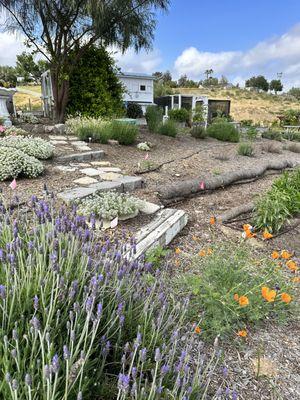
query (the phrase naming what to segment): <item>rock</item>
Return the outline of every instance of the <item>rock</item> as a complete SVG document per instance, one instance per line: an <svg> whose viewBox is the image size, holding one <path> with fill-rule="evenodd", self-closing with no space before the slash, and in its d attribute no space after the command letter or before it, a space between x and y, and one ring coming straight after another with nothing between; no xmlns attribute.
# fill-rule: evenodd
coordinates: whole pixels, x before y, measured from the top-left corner
<svg viewBox="0 0 300 400"><path fill-rule="evenodd" d="M54 126L52 125L45 125L44 128L44 132L47 133L52 133L54 129Z"/></svg>
<svg viewBox="0 0 300 400"><path fill-rule="evenodd" d="M98 168L99 173L105 173L110 172L121 173L121 169L116 167L101 167L103 168Z"/></svg>
<svg viewBox="0 0 300 400"><path fill-rule="evenodd" d="M58 170L65 173L68 172L74 172L78 169L75 167L63 166L63 165L61 166L55 166L54 169Z"/></svg>
<svg viewBox="0 0 300 400"><path fill-rule="evenodd" d="M103 181L105 182L100 182L90 185L90 188L96 189L97 193L99 193L113 190L118 192L122 192L122 188L123 189L120 183L116 182L108 181Z"/></svg>
<svg viewBox="0 0 300 400"><path fill-rule="evenodd" d="M161 206L150 202L144 201L143 200L141 208L140 206L139 209L142 213L148 214L146 215L151 215L155 213L162 208L161 207Z"/></svg>
<svg viewBox="0 0 300 400"><path fill-rule="evenodd" d="M61 135L65 133L66 129L65 124L59 123L61 124L58 124L54 125L53 131L55 134L59 134Z"/></svg>
<svg viewBox="0 0 300 400"><path fill-rule="evenodd" d="M58 160L60 162L69 162L74 161L81 162L94 160L98 160L103 158L104 156L104 152L101 150L97 150L99 151L92 151L84 153L76 153L63 156L59 157Z"/></svg>
<svg viewBox="0 0 300 400"><path fill-rule="evenodd" d="M44 133L44 126L40 124L36 124L31 130L31 133L34 134L40 134Z"/></svg>
<svg viewBox="0 0 300 400"><path fill-rule="evenodd" d="M93 161L90 163L94 166L101 167L110 167L111 165L111 163L107 161Z"/></svg>
<svg viewBox="0 0 300 400"><path fill-rule="evenodd" d="M142 188L143 184L143 180L139 177L131 176L121 176L117 179L118 183L119 181L123 187L123 190L124 192L129 191L134 191L135 189Z"/></svg>
<svg viewBox="0 0 300 400"><path fill-rule="evenodd" d="M118 173L112 172L108 172L106 173L100 173L100 178L107 181L115 181L122 177L122 175ZM99 175L99 170L98 173Z"/></svg>
<svg viewBox="0 0 300 400"><path fill-rule="evenodd" d="M67 141L61 140L50 140L50 143L54 145L67 145L68 143Z"/></svg>
<svg viewBox="0 0 300 400"><path fill-rule="evenodd" d="M86 168L90 167L90 164L88 163L70 163L70 166L75 167Z"/></svg>
<svg viewBox="0 0 300 400"><path fill-rule="evenodd" d="M95 176L99 176L99 171L97 169L91 168L83 168L85 169L81 169L80 172L86 175L91 177Z"/></svg>
<svg viewBox="0 0 300 400"><path fill-rule="evenodd" d="M76 141L72 141L70 142L73 146L78 147L83 146L87 146L87 143L83 141L78 140Z"/></svg>
<svg viewBox="0 0 300 400"><path fill-rule="evenodd" d="M96 189L95 188L87 187L89 188L82 187L78 187L59 193L58 193L57 197L61 199L68 204L74 202L74 201L82 199L90 195L92 195L96 193Z"/></svg>
<svg viewBox="0 0 300 400"><path fill-rule="evenodd" d="M79 146L75 148L77 149L75 150L85 152L87 151L89 151L92 149L88 146Z"/></svg>
<svg viewBox="0 0 300 400"><path fill-rule="evenodd" d="M119 142L117 140L109 139L108 142L109 145L119 145Z"/></svg>
<svg viewBox="0 0 300 400"><path fill-rule="evenodd" d="M97 180L91 177L88 176L86 177L79 178L73 181L76 184L87 186L98 182Z"/></svg>
<svg viewBox="0 0 300 400"><path fill-rule="evenodd" d="M76 136L69 136L68 134L67 139L70 141L79 141L79 138Z"/></svg>
<svg viewBox="0 0 300 400"><path fill-rule="evenodd" d="M66 141L66 136L58 135L49 135L49 139L51 140L60 141Z"/></svg>

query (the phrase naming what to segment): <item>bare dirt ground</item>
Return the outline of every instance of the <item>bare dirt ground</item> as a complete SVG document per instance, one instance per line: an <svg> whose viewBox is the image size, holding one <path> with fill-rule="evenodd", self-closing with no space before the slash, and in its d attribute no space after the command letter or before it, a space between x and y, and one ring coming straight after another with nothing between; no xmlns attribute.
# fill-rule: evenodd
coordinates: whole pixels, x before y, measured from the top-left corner
<svg viewBox="0 0 300 400"><path fill-rule="evenodd" d="M294 320L284 326L268 321L259 329L250 333L244 345L224 345L224 365L228 365L229 373L226 380L231 388L235 388L239 394L239 398L247 400L272 399L300 400L300 348L299 341L300 327L299 320ZM162 136L149 134L143 129L140 134L138 142L150 142L154 145L149 154L149 161L155 165L162 163L169 162L156 171L141 175L145 181L145 188L135 192L136 196L159 203L157 192L161 186L195 177L204 178L240 168L246 168L263 162L269 159L287 158L300 163L300 155L284 150L282 142L275 144L283 149L281 154L266 153L262 150L263 140L258 140L255 144L255 157L245 157L237 155L237 144L224 143L211 139L197 140L187 135L181 135L174 139ZM235 225L235 229L224 229L216 224L214 236L210 234L209 216L218 215L231 208L248 202L267 190L278 175L268 175L256 181L241 185L236 185L204 195L192 198L173 205L186 211L189 217L189 224L173 241L171 248L180 247L181 250L190 254L196 254L203 247L214 241L240 240L242 224L250 220L242 221ZM17 193L22 200L33 194L41 194L45 183L50 191L57 193L64 189L74 187L73 180L81 176L78 171L67 174L53 169L58 163L55 159L45 163L46 169L44 176L37 179L27 180L19 179ZM121 169L126 173L132 175L137 172L139 163L143 163L146 152L139 151L135 146L118 146L91 144L92 149L103 149L106 155L105 159ZM254 246L255 251L269 254L274 249L285 249L295 251L299 258L300 252L300 227L268 242L258 241ZM253 360L257 359L259 353L264 358L265 368L265 377L256 377L257 368L253 367ZM12 195L7 182L0 184L6 198ZM126 226L134 233L138 226L130 221ZM57 154L64 152L74 152L73 148L56 149ZM148 217L140 221L144 223L148 221Z"/></svg>

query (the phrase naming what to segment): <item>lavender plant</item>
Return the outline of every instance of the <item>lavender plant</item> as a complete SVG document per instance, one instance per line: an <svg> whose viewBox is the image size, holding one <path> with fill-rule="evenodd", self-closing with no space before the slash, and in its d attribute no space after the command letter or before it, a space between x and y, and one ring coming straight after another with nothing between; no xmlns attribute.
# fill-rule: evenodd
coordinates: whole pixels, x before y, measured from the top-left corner
<svg viewBox="0 0 300 400"><path fill-rule="evenodd" d="M119 399L203 399L216 397L209 385L218 359L214 352L208 361L203 358L199 336L185 327L184 322L188 301L177 303L170 293L162 272L156 271L154 275L150 263L123 258L122 253L127 246L119 241L96 236L94 216L90 216L88 229L86 218L78 215L75 208L69 211L65 207L55 208L53 199L46 201L31 197L27 213L20 208L13 208L2 203L0 207L0 359L0 397L4 399L22 400L45 399ZM129 248L131 256L135 253L135 242L132 238Z"/></svg>

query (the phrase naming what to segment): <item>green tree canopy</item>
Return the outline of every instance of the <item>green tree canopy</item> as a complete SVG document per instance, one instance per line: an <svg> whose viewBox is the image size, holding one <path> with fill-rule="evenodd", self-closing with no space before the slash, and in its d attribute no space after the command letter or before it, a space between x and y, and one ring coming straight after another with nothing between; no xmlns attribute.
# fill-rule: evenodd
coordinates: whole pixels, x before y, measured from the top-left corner
<svg viewBox="0 0 300 400"><path fill-rule="evenodd" d="M269 90L270 88L270 90L275 92L276 95L278 93L276 92L281 92L283 89L283 85L281 81L282 80L276 79L270 82Z"/></svg>
<svg viewBox="0 0 300 400"><path fill-rule="evenodd" d="M17 74L15 68L10 66L0 66L0 86L7 87L7 88L11 87L15 87L17 82Z"/></svg>
<svg viewBox="0 0 300 400"><path fill-rule="evenodd" d="M254 76L247 80L245 84L246 87L253 88L253 89L262 90L266 92L269 90L269 84L267 80L264 76L260 75L258 76Z"/></svg>

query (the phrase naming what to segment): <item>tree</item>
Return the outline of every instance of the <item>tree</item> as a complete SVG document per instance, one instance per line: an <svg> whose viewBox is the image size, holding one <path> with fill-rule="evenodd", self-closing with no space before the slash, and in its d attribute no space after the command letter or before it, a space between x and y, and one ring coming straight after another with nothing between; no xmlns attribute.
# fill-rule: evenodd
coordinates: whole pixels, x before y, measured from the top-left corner
<svg viewBox="0 0 300 400"><path fill-rule="evenodd" d="M206 79L208 80L211 76L213 73L214 72L213 69L209 69L205 70L204 74L206 75Z"/></svg>
<svg viewBox="0 0 300 400"><path fill-rule="evenodd" d="M162 77L163 83L168 83L172 81L172 76L170 72L170 71L167 70L165 73L163 73Z"/></svg>
<svg viewBox="0 0 300 400"><path fill-rule="evenodd" d="M265 77L261 75L260 75L256 77L254 76L249 79L245 82L245 86L251 88L259 90L262 90L266 92L269 90L269 84Z"/></svg>
<svg viewBox="0 0 300 400"><path fill-rule="evenodd" d="M58 121L63 121L69 94L69 77L78 62L92 45L115 46L124 51L131 46L137 51L143 48L150 49L152 44L156 22L153 10L158 9L166 10L170 0L62 0L0 0L0 12L5 11L8 16L4 24L5 28L14 31L21 31L27 39L27 45L35 48L35 50L43 55L48 62L51 73L55 107L55 116Z"/></svg>
<svg viewBox="0 0 300 400"><path fill-rule="evenodd" d="M187 82L188 80L187 75L182 75L178 80L178 87L186 87Z"/></svg>
<svg viewBox="0 0 300 400"><path fill-rule="evenodd" d="M288 94L292 95L293 96L298 100L300 100L300 88L293 87L289 90Z"/></svg>
<svg viewBox="0 0 300 400"><path fill-rule="evenodd" d="M202 85L207 87L212 86L217 86L219 83L218 78L212 77L211 76L207 79L203 80Z"/></svg>
<svg viewBox="0 0 300 400"><path fill-rule="evenodd" d="M14 67L6 66L0 66L0 86L7 87L15 87L17 82L17 75L16 71Z"/></svg>
<svg viewBox="0 0 300 400"><path fill-rule="evenodd" d="M283 85L281 81L282 80L276 79L275 79L270 82L269 88L272 92L272 89L277 95L277 92L281 92L283 89Z"/></svg>
<svg viewBox="0 0 300 400"><path fill-rule="evenodd" d="M219 84L222 86L227 86L229 82L227 78L226 78L223 74L219 80Z"/></svg>

